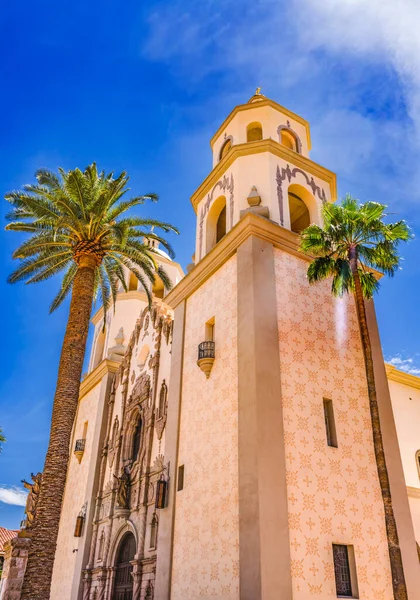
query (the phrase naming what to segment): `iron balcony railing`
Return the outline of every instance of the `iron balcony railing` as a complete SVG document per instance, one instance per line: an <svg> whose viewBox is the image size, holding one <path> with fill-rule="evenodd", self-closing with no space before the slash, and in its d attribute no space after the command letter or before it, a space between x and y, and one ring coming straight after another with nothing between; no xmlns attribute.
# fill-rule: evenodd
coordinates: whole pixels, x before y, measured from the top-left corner
<svg viewBox="0 0 420 600"><path fill-rule="evenodd" d="M86 439L77 439L75 445L75 452L80 451L84 451Z"/></svg>
<svg viewBox="0 0 420 600"><path fill-rule="evenodd" d="M213 341L207 341L200 343L198 347L198 360L205 358L215 358L215 342Z"/></svg>

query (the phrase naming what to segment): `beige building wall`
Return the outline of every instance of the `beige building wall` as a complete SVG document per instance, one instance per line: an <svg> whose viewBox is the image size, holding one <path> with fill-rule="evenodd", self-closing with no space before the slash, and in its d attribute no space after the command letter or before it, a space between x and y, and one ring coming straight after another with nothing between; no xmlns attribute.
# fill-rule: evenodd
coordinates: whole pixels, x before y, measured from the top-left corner
<svg viewBox="0 0 420 600"><path fill-rule="evenodd" d="M187 300L185 330L184 360L178 465L185 465L184 490L175 492L175 516L171 600L195 600L200 597L210 597L237 600L239 596L239 525L238 502L238 415L237 364L236 255L226 263ZM199 343L205 340L205 323L214 317L216 357L210 377L206 379L196 363ZM173 474L172 485L177 485Z"/></svg>
<svg viewBox="0 0 420 600"><path fill-rule="evenodd" d="M279 335L286 455L286 471L288 494L291 561L294 600L306 600L310 597L335 600L336 596L332 550L333 542L354 546L359 595L364 600L389 600L392 596L391 578L383 508L374 455L364 366L356 315L352 298L334 299L328 281L309 287L306 276L307 262L276 249L275 258ZM323 407L323 398L333 400L338 442L338 449L327 446Z"/></svg>
<svg viewBox="0 0 420 600"><path fill-rule="evenodd" d="M408 375L387 364L388 383L389 387L403 466L410 507L417 544L420 544L420 463L417 454L420 450L420 378Z"/></svg>

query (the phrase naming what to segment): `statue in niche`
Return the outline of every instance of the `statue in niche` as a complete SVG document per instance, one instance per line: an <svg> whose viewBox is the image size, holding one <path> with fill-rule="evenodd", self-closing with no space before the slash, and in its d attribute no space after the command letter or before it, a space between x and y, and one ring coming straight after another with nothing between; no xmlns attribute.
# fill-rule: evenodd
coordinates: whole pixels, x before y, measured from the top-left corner
<svg viewBox="0 0 420 600"><path fill-rule="evenodd" d="M119 477L114 475L118 482L117 495L117 505L121 508L128 508L128 498L130 479L130 475L128 467L122 467L121 471L121 475Z"/></svg>
<svg viewBox="0 0 420 600"><path fill-rule="evenodd" d="M32 483L27 482L25 479L21 480L25 488L29 490L25 508L26 518L24 522L24 527L27 529L31 529L33 525L35 518L36 513L36 509L38 501L42 479L42 473L38 472L35 476L32 472L31 475Z"/></svg>

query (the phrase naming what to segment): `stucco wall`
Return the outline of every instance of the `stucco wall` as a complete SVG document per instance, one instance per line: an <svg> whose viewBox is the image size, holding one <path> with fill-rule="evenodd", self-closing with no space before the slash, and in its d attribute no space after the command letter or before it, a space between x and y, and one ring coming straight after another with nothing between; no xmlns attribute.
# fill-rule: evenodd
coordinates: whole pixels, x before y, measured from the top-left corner
<svg viewBox="0 0 420 600"><path fill-rule="evenodd" d="M416 453L420 448L420 435L419 431L420 417L420 390L402 383L388 379L391 398L403 466L406 483L408 490L409 500L416 540L420 545L420 477L416 462Z"/></svg>
<svg viewBox="0 0 420 600"><path fill-rule="evenodd" d="M392 599L391 579L383 510L374 455L367 392L357 321L352 298L334 299L330 292L330 281L309 287L306 277L307 262L276 249L275 258L282 392L283 400L291 558L294 600L307 600L309 595L328 600L336 599L332 551L332 543L354 545L360 599L365 600L388 600ZM326 442L323 408L323 397L333 400L339 448L329 447Z"/></svg>
<svg viewBox="0 0 420 600"><path fill-rule="evenodd" d="M236 257L233 257L197 291L187 301L179 457L178 465L185 464L185 478L184 489L176 493L175 524L171 599L195 600L201 597L211 597L235 600L239 598L239 577L238 457L237 354L236 347L237 329L236 306ZM205 322L215 316L216 358L208 381L196 364L198 344L204 340Z"/></svg>

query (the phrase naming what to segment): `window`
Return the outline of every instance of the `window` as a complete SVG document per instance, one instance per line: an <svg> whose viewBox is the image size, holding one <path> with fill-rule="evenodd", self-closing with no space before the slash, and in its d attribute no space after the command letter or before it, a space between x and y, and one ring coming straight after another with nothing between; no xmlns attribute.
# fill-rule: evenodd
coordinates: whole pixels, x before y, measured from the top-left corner
<svg viewBox="0 0 420 600"><path fill-rule="evenodd" d="M137 290L138 286L138 280L135 274L130 272L128 287L128 291L133 291Z"/></svg>
<svg viewBox="0 0 420 600"><path fill-rule="evenodd" d="M336 592L338 597L343 597L358 598L358 590L356 574L356 568L354 556L354 547L340 544L333 544L333 556L336 587Z"/></svg>
<svg viewBox="0 0 420 600"><path fill-rule="evenodd" d="M217 243L225 236L226 232L226 204L222 209L219 215L216 226L216 243Z"/></svg>
<svg viewBox="0 0 420 600"><path fill-rule="evenodd" d="M326 434L328 446L338 448L337 437L332 400L326 399L323 400L324 416L326 430Z"/></svg>
<svg viewBox="0 0 420 600"><path fill-rule="evenodd" d="M205 341L215 341L215 318L213 317L208 321L206 322L205 327Z"/></svg>
<svg viewBox="0 0 420 600"><path fill-rule="evenodd" d="M296 233L300 233L310 225L310 218L309 211L305 203L298 195L294 193L289 191L288 195L290 216L291 230Z"/></svg>
<svg viewBox="0 0 420 600"><path fill-rule="evenodd" d="M256 122L252 123L247 126L247 142L257 141L263 139L262 127L260 123Z"/></svg>
<svg viewBox="0 0 420 600"><path fill-rule="evenodd" d="M95 349L94 358L92 366L92 369L96 368L103 359L104 350L106 337L105 332L102 328L103 326L102 324L98 324L97 326L99 330L96 337Z"/></svg>
<svg viewBox="0 0 420 600"><path fill-rule="evenodd" d="M164 295L164 285L162 279L157 275L155 275L154 280L154 282L152 288L152 294L156 297L162 299L163 299Z"/></svg>
<svg viewBox="0 0 420 600"><path fill-rule="evenodd" d="M177 491L182 491L184 487L184 465L180 465L178 469L178 480Z"/></svg>
<svg viewBox="0 0 420 600"><path fill-rule="evenodd" d="M230 138L225 141L225 142L222 146L219 155L219 160L222 160L231 148L232 146L232 139Z"/></svg>
<svg viewBox="0 0 420 600"><path fill-rule="evenodd" d="M158 520L156 513L154 513L152 519L151 523L150 536L150 546L149 544L150 549L156 549L157 545Z"/></svg>
<svg viewBox="0 0 420 600"><path fill-rule="evenodd" d="M280 134L281 138L281 144L290 149L294 151L297 151L297 142L295 137L293 133L287 130L283 129L282 129Z"/></svg>
<svg viewBox="0 0 420 600"><path fill-rule="evenodd" d="M225 196L221 196L214 200L210 208L206 221L206 252L208 252L226 235L226 200Z"/></svg>
<svg viewBox="0 0 420 600"><path fill-rule="evenodd" d="M420 450L418 450L415 455L417 468L419 477L420 479Z"/></svg>
<svg viewBox="0 0 420 600"><path fill-rule="evenodd" d="M139 420L134 431L133 439L132 452L132 459L135 460L137 459L140 448L141 437L142 423L141 419L139 419Z"/></svg>

